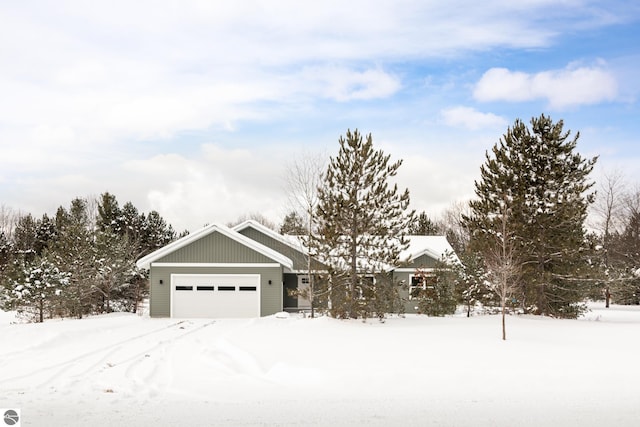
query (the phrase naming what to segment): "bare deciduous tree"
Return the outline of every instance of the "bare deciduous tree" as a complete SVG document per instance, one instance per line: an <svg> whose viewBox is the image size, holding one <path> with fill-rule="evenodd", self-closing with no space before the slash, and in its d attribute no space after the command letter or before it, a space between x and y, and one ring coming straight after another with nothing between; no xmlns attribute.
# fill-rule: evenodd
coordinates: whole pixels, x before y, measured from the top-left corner
<svg viewBox="0 0 640 427"><path fill-rule="evenodd" d="M13 235L13 231L21 215L20 213L5 205L6 204L0 204L0 233L4 233L7 240L11 240Z"/></svg>
<svg viewBox="0 0 640 427"><path fill-rule="evenodd" d="M469 231L464 225L462 219L464 215L470 215L470 209L468 201L455 201L442 213L441 218L438 222L441 229L443 229L449 242L456 253L460 254L464 252L469 242Z"/></svg>
<svg viewBox="0 0 640 427"><path fill-rule="evenodd" d="M505 201L496 222L498 226L496 230L492 230L492 234L494 238L493 243L487 246L485 254L485 263L487 270L490 283L490 288L500 300L501 310L502 332L502 339L506 341L506 305L508 300L517 289L517 280L522 270L521 265L517 258L515 237L510 227L511 212Z"/></svg>
<svg viewBox="0 0 640 427"><path fill-rule="evenodd" d="M234 221L227 223L227 227L233 227L244 222L248 220L252 220L257 222L266 227L272 230L277 230L277 225L271 220L259 212L251 212L253 213L245 214L240 216Z"/></svg>
<svg viewBox="0 0 640 427"><path fill-rule="evenodd" d="M593 211L596 217L596 226L601 238L601 247L597 250L603 254L602 262L604 270L604 287L603 292L605 299L605 304L608 309L610 305L612 284L619 279L613 270L610 254L613 249L612 240L621 233L624 226L624 213L625 187L624 177L620 171L615 170L610 173L605 172L602 179L596 201L593 206Z"/></svg>
<svg viewBox="0 0 640 427"><path fill-rule="evenodd" d="M314 295L316 291L312 259L314 254L314 250L311 244L315 226L315 210L318 203L318 189L321 184L323 171L326 167L325 156L319 153L306 152L293 158L286 169L287 173L285 177L286 189L291 210L304 220L306 232L301 242L306 251L307 270L309 277L309 287L303 296L309 300L311 307L311 318L315 315Z"/></svg>

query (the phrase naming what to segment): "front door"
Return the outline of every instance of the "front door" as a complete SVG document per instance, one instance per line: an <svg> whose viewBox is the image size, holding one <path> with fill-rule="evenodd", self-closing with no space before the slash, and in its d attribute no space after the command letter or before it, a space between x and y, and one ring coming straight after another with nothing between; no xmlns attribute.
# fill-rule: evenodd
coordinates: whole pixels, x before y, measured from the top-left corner
<svg viewBox="0 0 640 427"><path fill-rule="evenodd" d="M304 276L300 275L302 276L298 276L298 309L310 309L311 307L310 298L309 300L310 285L309 276Z"/></svg>

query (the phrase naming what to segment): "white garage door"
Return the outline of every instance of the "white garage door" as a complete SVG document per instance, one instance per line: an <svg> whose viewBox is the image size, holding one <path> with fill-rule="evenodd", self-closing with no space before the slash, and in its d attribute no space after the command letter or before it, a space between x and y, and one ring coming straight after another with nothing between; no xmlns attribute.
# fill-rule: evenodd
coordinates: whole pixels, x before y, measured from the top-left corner
<svg viewBox="0 0 640 427"><path fill-rule="evenodd" d="M260 275L198 274L173 274L171 278L171 316L178 318L223 318L260 317Z"/></svg>

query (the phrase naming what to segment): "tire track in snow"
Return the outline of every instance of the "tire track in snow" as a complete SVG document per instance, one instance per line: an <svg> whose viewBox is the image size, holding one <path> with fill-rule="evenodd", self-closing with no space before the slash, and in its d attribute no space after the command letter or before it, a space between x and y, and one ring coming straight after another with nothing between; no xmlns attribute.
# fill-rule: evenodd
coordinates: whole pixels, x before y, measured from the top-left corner
<svg viewBox="0 0 640 427"><path fill-rule="evenodd" d="M130 349L125 345L120 345L105 354L96 362L80 371L69 376L66 386L73 386L88 376L94 374L99 374L108 370L122 366L126 366L130 363L125 372L125 377L131 377L132 373L131 368L135 365L139 364L149 359L151 353L164 349L171 344L184 338L206 327L215 323L215 321L211 321L195 327L177 335L161 340L146 348L131 355L127 355L125 359L115 363L106 362L122 351L126 353ZM64 373L76 367L72 365L69 365L60 372L38 386L43 387L52 383ZM157 369L157 363L152 363L152 373L145 378L147 380L154 376ZM186 324L190 326L194 324L190 321L181 321L174 325L179 325ZM144 339L149 336L146 334L136 339ZM179 326L180 330L184 330L185 326Z"/></svg>
<svg viewBox="0 0 640 427"><path fill-rule="evenodd" d="M102 356L98 362L91 364L85 372L95 368L103 359L116 350L128 344L155 334L169 330L185 322L186 321L179 321L169 325L147 332L133 336L82 354L67 360L39 368L29 373L8 378L0 379L0 384L3 384L35 376L59 368L54 374L45 381L38 385L38 387L44 386L53 381L80 362L87 360L94 356ZM107 352L106 356L103 352Z"/></svg>
<svg viewBox="0 0 640 427"><path fill-rule="evenodd" d="M195 327L177 336L162 340L147 349L138 352L118 362L109 364L107 368L102 369L101 372L120 367L125 368L124 372L124 376L132 380L136 384L137 394L145 391L151 396L156 395L160 389L164 389L170 385L172 378L169 370L165 369L160 369L159 364L164 358L169 357L169 361L163 360L171 366L171 354L167 355L166 351L170 345L217 322L211 321ZM154 357L152 358L152 354L161 353L160 358ZM158 382L158 372L161 372L163 377Z"/></svg>
<svg viewBox="0 0 640 427"><path fill-rule="evenodd" d="M119 362L110 364L110 368L125 364L125 363L133 361L135 364L136 359L140 359L141 356L145 356L149 353L157 350L196 332L215 323L214 320L204 324L194 327L196 328L191 329L186 332L175 337L160 341L152 346L129 357Z"/></svg>

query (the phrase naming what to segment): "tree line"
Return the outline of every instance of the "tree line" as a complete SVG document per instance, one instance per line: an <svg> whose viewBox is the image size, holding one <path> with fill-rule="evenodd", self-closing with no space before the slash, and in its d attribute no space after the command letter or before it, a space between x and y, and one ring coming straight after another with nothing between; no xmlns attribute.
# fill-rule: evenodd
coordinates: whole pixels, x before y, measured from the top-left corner
<svg viewBox="0 0 640 427"><path fill-rule="evenodd" d="M475 189L476 197L468 203L455 203L439 220L433 221L425 214L409 210L409 190L402 191L390 183L403 161L391 162L389 156L373 148L372 136L349 131L339 139L339 153L317 169L315 193L309 194L309 177L295 176L289 184L297 202L284 220L279 232L301 235L311 257L317 258L327 265L327 274L315 274L316 282L305 296L337 317L364 317L402 311L401 290L407 283L393 283L386 271L404 265L398 254L407 247L406 236L412 234L442 234L447 236L460 261L442 265L428 274L418 271L417 275L433 276L428 287L415 288L417 304L422 312L438 315L452 313L459 304L466 306L468 314L477 309L527 313L564 318L575 318L585 311L587 299L613 298L621 304L638 304L640 292L640 215L640 192L621 194L620 187L609 181L609 189L596 199L595 183L590 177L598 157L585 158L576 151L579 134L566 131L562 120L556 122L543 114L526 124L518 118L486 155ZM601 228L588 227L587 217L602 198L609 203L600 204Z"/></svg>
<svg viewBox="0 0 640 427"><path fill-rule="evenodd" d="M518 118L486 154L475 188L475 198L468 203L456 202L437 221L410 209L410 192L392 183L402 163L374 147L372 135L349 130L338 139L339 151L327 161L320 157L303 157L287 168L291 210L279 227L280 233L298 235L307 253L310 286L300 294L311 301L312 313L318 308L337 318L363 318L403 312L408 288L419 311L430 315L445 315L464 305L468 315L477 310L501 311L504 317L509 311L573 319L585 311L588 298L631 304L640 304L640 190L624 187L620 175L608 176L597 195L591 174L598 157L586 158L577 152L578 135L564 129L564 123L541 114L527 124ZM75 198L68 208L59 207L54 218L17 215L0 208L0 278L2 303L39 321L50 316L76 316L120 310L134 311L148 292L146 273L135 268L135 260L179 237L157 212L141 213L129 202L120 207L114 195L106 193L95 199ZM408 265L399 255L408 247L407 235L445 235L457 254L457 261L443 260L433 270L419 266L413 277L422 285L394 281L391 270ZM248 216L274 229L278 227L259 214ZM587 221L590 210L598 221L590 226Z"/></svg>
<svg viewBox="0 0 640 427"><path fill-rule="evenodd" d="M148 294L147 272L136 267L136 260L176 239L177 234L158 212L142 213L129 201L121 207L115 196L107 192L96 198L74 198L67 209L61 205L53 218L45 214L36 219L30 214L15 213L4 207L0 212L0 302L4 308L16 310L23 316L31 320L41 322L47 317L82 317L90 314L123 311L136 312L140 303Z"/></svg>

